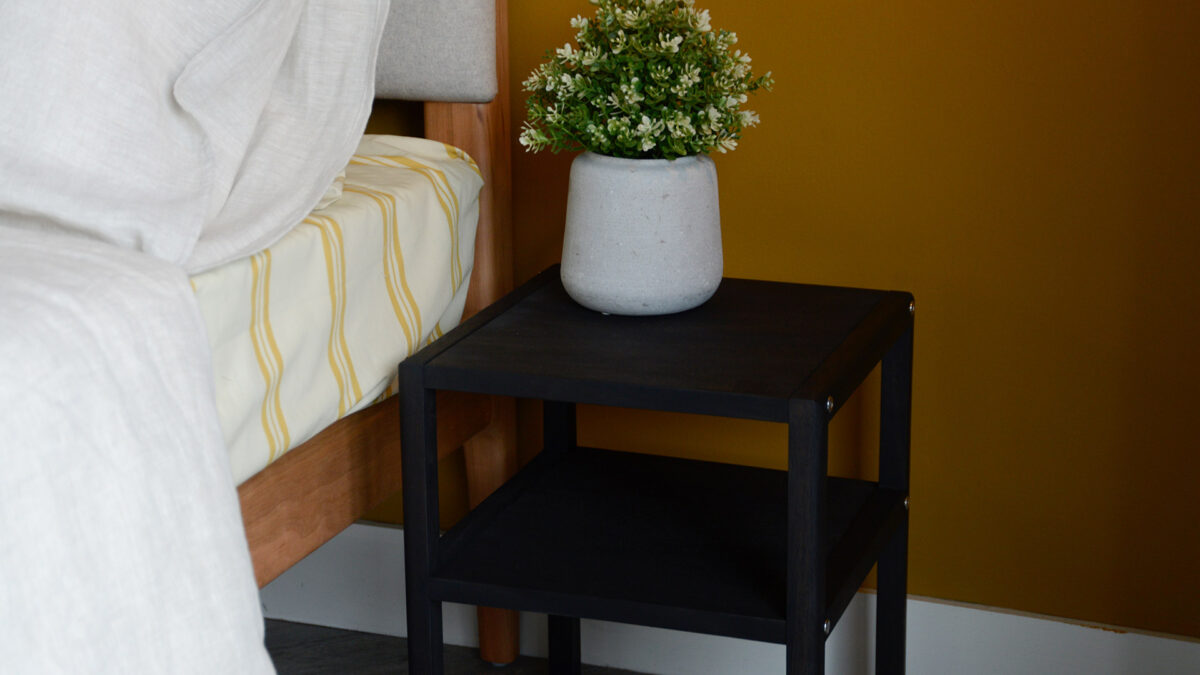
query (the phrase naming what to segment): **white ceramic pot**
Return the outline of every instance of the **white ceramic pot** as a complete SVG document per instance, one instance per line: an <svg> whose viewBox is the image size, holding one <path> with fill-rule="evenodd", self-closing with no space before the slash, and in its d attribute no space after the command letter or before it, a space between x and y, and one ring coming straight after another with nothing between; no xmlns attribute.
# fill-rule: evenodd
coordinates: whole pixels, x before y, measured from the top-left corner
<svg viewBox="0 0 1200 675"><path fill-rule="evenodd" d="M605 313L628 315L670 314L695 307L707 301L719 286L723 270L717 179L714 162L705 154L670 160L626 159L588 153L577 156L571 167L561 277L567 293L583 306Z"/></svg>

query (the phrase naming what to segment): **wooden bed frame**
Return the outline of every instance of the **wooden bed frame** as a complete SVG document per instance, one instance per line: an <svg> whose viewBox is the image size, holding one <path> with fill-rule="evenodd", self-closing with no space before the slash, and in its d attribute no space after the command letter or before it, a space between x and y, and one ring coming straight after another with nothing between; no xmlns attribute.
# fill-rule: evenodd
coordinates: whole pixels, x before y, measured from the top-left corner
<svg viewBox="0 0 1200 675"><path fill-rule="evenodd" d="M340 420L243 483L238 491L257 581L261 588L401 488L399 406L395 397ZM484 177L474 261L464 319L506 294L513 286L507 32L507 0L497 0L497 58L498 96L488 104L424 103L425 136L461 147L476 160ZM474 507L516 471L515 414L513 400L462 394L439 397L439 458L463 446L465 453L469 502ZM484 660L499 664L512 662L517 657L517 612L480 607L480 654Z"/></svg>

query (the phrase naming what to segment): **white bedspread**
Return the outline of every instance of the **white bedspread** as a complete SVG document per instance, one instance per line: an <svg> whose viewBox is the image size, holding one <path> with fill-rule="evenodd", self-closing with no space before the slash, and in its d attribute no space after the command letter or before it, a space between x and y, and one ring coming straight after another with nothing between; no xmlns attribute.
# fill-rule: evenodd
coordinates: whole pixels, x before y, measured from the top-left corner
<svg viewBox="0 0 1200 675"><path fill-rule="evenodd" d="M225 449L215 413L205 332L187 279L177 267L145 255L78 238L0 229L0 671L7 673L247 673L274 672L262 643L262 618Z"/></svg>

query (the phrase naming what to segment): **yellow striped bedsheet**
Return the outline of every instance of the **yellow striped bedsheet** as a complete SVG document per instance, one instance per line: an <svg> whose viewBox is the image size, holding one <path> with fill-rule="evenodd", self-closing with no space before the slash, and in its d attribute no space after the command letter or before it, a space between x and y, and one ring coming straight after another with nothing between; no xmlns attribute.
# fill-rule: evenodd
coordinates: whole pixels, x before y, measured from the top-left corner
<svg viewBox="0 0 1200 675"><path fill-rule="evenodd" d="M241 483L333 422L394 392L398 362L460 322L472 267L481 179L477 165L459 149L427 139L366 135L347 168L338 199L316 211L267 250L191 277L208 332L213 358L218 411L236 482Z"/></svg>

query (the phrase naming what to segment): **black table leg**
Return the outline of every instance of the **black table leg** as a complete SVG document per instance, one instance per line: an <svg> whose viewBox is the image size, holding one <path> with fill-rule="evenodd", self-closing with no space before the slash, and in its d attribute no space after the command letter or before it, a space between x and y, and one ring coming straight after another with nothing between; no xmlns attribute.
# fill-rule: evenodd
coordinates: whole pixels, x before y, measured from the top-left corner
<svg viewBox="0 0 1200 675"><path fill-rule="evenodd" d="M795 399L790 402L789 423L787 525L787 623L786 674L791 675L811 675L824 672L824 649L826 617L826 562L823 548L825 524L825 491L827 472L828 413L823 402Z"/></svg>
<svg viewBox="0 0 1200 675"><path fill-rule="evenodd" d="M559 615L548 615L549 671L552 675L581 675L581 643L579 618ZM543 404L543 452L564 452L576 447L576 408L575 403L547 400Z"/></svg>
<svg viewBox="0 0 1200 675"><path fill-rule="evenodd" d="M555 615L548 615L549 629L549 671L551 675L581 675L581 651L580 618Z"/></svg>
<svg viewBox="0 0 1200 675"><path fill-rule="evenodd" d="M906 519L893 535L881 554L878 565L877 582L876 671L877 675L902 675L905 671L906 639L906 585L907 563L907 535L908 525Z"/></svg>
<svg viewBox="0 0 1200 675"><path fill-rule="evenodd" d="M913 348L913 331L911 327L896 341L883 358L882 374L880 448L880 486L908 493L909 487L912 356ZM908 515L906 510L902 523L879 557L877 583L876 672L882 675L902 675L905 670L906 638L906 595L908 532Z"/></svg>
<svg viewBox="0 0 1200 675"><path fill-rule="evenodd" d="M550 451L568 450L576 446L576 403L547 400L543 402L543 451Z"/></svg>
<svg viewBox="0 0 1200 675"><path fill-rule="evenodd" d="M425 675L439 675L443 672L442 655L442 610L440 601L430 599L429 580L436 557L439 532L436 424L436 399L432 390L425 389L420 364L401 368L403 395L401 399L403 497L405 513L404 539L405 546L407 622L410 672Z"/></svg>

